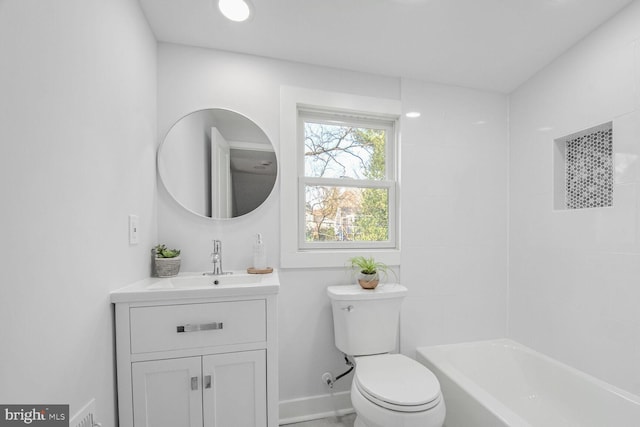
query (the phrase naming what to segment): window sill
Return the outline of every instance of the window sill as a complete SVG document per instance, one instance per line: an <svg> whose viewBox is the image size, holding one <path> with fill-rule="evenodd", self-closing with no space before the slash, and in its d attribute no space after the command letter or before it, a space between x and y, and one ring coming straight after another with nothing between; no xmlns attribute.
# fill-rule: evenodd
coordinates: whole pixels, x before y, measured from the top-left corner
<svg viewBox="0 0 640 427"><path fill-rule="evenodd" d="M374 257L378 261L386 264L390 266L395 266L400 265L401 251L396 249L380 249L376 250L362 249L341 250L337 249L329 250L304 250L288 251L282 250L281 255L280 264L281 268L311 268L334 267L344 267L349 265L349 259L356 256Z"/></svg>

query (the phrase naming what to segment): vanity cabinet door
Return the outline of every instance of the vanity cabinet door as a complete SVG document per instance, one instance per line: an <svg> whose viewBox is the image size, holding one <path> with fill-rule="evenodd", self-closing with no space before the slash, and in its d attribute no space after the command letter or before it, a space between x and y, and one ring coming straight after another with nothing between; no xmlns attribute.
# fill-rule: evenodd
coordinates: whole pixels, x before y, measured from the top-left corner
<svg viewBox="0 0 640 427"><path fill-rule="evenodd" d="M131 363L132 377L134 420L134 427L202 427L202 395L201 372L201 357L184 358Z"/></svg>
<svg viewBox="0 0 640 427"><path fill-rule="evenodd" d="M202 366L203 377L204 427L267 427L266 388L266 350L256 350L243 352L219 354L204 356Z"/></svg>

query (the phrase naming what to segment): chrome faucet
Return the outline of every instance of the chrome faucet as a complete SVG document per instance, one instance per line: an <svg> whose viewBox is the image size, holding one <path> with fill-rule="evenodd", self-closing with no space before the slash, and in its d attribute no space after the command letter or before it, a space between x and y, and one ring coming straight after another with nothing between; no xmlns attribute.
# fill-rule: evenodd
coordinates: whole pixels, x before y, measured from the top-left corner
<svg viewBox="0 0 640 427"><path fill-rule="evenodd" d="M213 267L212 275L221 275L225 274L222 269L222 259L221 240L213 240L213 252L211 255L212 259Z"/></svg>

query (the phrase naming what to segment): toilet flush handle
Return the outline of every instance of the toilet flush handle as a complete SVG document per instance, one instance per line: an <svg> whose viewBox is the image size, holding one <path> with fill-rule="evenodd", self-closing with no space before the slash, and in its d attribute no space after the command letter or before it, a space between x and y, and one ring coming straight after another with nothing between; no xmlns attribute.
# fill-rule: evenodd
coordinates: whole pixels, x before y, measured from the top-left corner
<svg viewBox="0 0 640 427"><path fill-rule="evenodd" d="M354 310L354 306L352 305L350 305L346 307L342 307L342 310L349 312L352 312L350 311Z"/></svg>

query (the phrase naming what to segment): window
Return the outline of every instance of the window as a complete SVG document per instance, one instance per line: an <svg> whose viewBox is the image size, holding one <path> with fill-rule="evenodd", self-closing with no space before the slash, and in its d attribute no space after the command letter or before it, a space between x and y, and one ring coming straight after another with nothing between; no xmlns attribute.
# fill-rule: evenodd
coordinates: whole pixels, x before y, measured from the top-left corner
<svg viewBox="0 0 640 427"><path fill-rule="evenodd" d="M299 200L300 217L298 222L302 228L299 232L300 248L366 248L395 247L395 121L323 111L310 111L299 107L298 112L299 131L298 144L302 146L301 151L303 166L299 168L299 194L305 194Z"/></svg>
<svg viewBox="0 0 640 427"><path fill-rule="evenodd" d="M281 201L281 267L286 268L319 267L345 267L348 258L357 255L373 256L389 265L399 265L400 259L398 236L397 128L401 105L399 100L378 98L312 90L283 86L281 90L280 116L281 152L282 167L280 171Z"/></svg>

